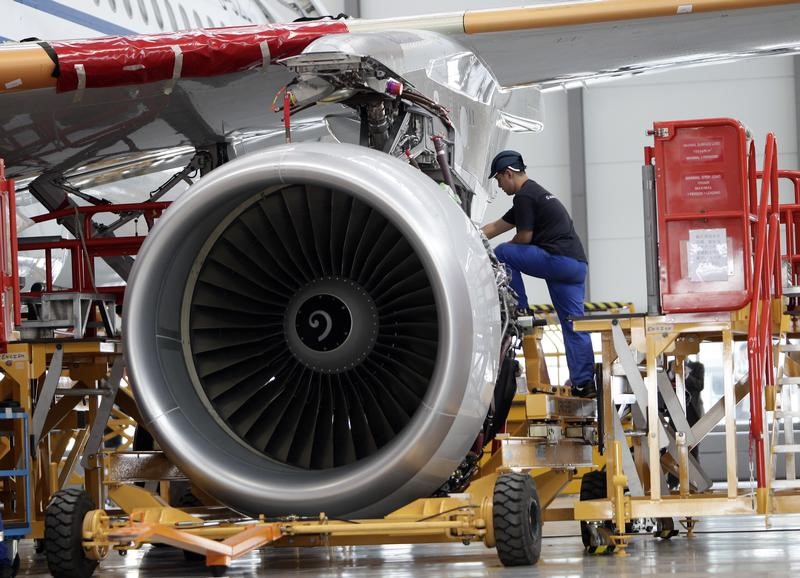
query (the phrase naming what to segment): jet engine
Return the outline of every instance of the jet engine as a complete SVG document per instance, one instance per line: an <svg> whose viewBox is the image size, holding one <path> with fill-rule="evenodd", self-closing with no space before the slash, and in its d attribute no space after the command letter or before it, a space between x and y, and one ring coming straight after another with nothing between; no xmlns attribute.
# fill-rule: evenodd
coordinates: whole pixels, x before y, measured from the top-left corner
<svg viewBox="0 0 800 578"><path fill-rule="evenodd" d="M125 355L145 424L170 458L202 489L235 510L250 515L291 515L379 516L439 488L462 461L481 430L491 402L501 348L501 312L494 269L478 231L446 189L403 161L367 148L343 144L304 143L283 145L243 156L209 173L173 204L148 237L139 254L127 289L124 316Z"/></svg>

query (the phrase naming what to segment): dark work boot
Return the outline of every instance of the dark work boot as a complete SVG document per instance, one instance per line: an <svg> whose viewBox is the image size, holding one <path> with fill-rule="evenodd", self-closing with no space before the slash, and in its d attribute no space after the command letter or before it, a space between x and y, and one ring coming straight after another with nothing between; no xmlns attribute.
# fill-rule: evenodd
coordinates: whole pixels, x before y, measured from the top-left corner
<svg viewBox="0 0 800 578"><path fill-rule="evenodd" d="M594 381L589 381L581 384L577 384L572 386L572 396L589 399L595 399L597 395L597 390Z"/></svg>

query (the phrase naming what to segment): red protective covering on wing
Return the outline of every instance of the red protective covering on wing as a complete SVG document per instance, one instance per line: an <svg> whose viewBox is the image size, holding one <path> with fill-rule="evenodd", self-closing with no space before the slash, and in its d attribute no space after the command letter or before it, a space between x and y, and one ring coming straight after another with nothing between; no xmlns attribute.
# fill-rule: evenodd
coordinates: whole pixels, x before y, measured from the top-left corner
<svg viewBox="0 0 800 578"><path fill-rule="evenodd" d="M173 47L179 47L183 59L180 77L199 77L220 75L261 66L263 61L261 43L267 41L271 61L298 54L311 42L321 36L348 32L346 24L340 21L320 21L290 24L192 30L178 33L124 37L120 36L51 44L58 56L61 72L57 82L58 92L78 89L78 75L75 67L79 64L84 67L87 88L138 84L166 80L173 77L176 54Z"/></svg>

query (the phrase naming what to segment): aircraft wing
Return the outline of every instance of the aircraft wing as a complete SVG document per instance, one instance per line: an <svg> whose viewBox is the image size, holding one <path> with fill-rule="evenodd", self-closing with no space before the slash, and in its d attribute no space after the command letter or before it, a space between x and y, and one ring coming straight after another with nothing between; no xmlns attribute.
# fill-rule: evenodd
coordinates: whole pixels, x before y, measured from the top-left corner
<svg viewBox="0 0 800 578"><path fill-rule="evenodd" d="M590 79L623 77L688 64L717 63L758 56L792 53L800 47L800 4L785 2L693 2L631 1L609 2L600 1L476 13L465 16L464 42L484 60L501 83L506 86L534 83L546 88Z"/></svg>
<svg viewBox="0 0 800 578"><path fill-rule="evenodd" d="M357 35L402 30L429 31L450 38L477 55L503 87L533 84L545 87L596 78L620 76L677 65L794 52L800 45L800 3L783 0L701 0L689 3L661 0L601 0L379 20L328 20L280 25L201 30L171 34L105 38L81 41L0 45L0 153L13 177L26 177L49 171L64 173L93 159L176 146L205 146L237 135L281 130L282 117L269 111L273 97L293 76L278 61L299 54L315 40L333 35ZM444 55L430 54L431 60Z"/></svg>

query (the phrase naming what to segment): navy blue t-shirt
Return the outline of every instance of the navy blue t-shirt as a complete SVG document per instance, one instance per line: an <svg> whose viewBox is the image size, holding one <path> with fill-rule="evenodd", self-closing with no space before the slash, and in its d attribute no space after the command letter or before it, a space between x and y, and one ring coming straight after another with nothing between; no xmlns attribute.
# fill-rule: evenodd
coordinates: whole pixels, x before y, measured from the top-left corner
<svg viewBox="0 0 800 578"><path fill-rule="evenodd" d="M506 222L516 226L518 231L534 231L530 244L539 246L550 254L570 257L583 262L588 262L580 240L575 231L572 220L562 203L553 195L533 180L527 180L513 197L513 207L501 218Z"/></svg>

